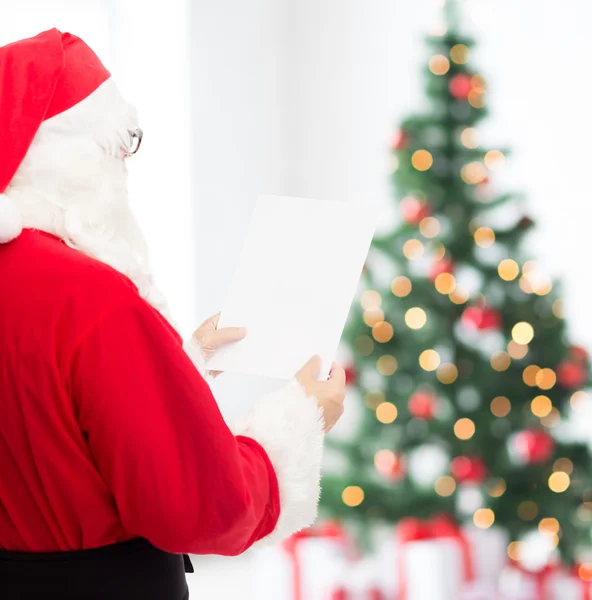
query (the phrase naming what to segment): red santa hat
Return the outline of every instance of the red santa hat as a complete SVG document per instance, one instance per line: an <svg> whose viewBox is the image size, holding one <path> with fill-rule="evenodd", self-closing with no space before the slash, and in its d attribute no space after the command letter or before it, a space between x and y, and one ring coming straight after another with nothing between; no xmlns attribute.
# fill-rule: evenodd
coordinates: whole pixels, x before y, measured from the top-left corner
<svg viewBox="0 0 592 600"><path fill-rule="evenodd" d="M29 39L22 40L0 48L0 243L5 243L17 237L22 229L21 219L18 211L6 193L14 176L25 157L37 132L44 121L68 110L89 96L111 76L94 52L79 37L53 29Z"/></svg>

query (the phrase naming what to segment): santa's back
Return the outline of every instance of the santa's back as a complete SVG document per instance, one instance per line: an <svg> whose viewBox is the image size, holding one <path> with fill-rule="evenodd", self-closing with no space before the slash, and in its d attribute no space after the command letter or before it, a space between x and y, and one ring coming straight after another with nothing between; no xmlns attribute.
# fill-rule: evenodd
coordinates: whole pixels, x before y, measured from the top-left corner
<svg viewBox="0 0 592 600"><path fill-rule="evenodd" d="M0 429L0 549L31 551L56 551L98 546L126 536L121 528L111 494L96 468L83 431L78 423L76 399L70 393L71 364L78 344L86 332L101 315L126 297L138 295L130 281L112 268L68 247L53 235L33 230L25 230L17 239L0 247Z"/></svg>

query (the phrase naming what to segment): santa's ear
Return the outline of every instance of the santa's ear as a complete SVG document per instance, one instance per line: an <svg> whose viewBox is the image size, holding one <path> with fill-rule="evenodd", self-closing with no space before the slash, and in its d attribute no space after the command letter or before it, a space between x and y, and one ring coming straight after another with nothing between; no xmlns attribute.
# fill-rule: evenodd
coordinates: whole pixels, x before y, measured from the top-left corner
<svg viewBox="0 0 592 600"><path fill-rule="evenodd" d="M20 213L16 204L7 194L0 194L0 244L7 243L19 236L22 230L22 221Z"/></svg>

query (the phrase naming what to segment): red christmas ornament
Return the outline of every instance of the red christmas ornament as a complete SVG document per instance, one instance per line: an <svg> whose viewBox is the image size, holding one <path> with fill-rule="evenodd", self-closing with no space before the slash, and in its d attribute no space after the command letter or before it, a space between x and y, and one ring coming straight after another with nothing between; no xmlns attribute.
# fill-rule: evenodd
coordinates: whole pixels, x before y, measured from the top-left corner
<svg viewBox="0 0 592 600"><path fill-rule="evenodd" d="M410 414L415 418L425 420L431 420L435 417L436 398L433 394L428 392L418 391L413 394L409 399L408 406Z"/></svg>
<svg viewBox="0 0 592 600"><path fill-rule="evenodd" d="M547 432L540 430L527 430L519 433L514 436L513 443L514 450L519 458L528 464L540 464L546 462L552 457L555 447L554 439Z"/></svg>
<svg viewBox="0 0 592 600"><path fill-rule="evenodd" d="M454 273L455 268L455 264L450 258L444 258L440 260L435 262L432 266L429 273L429 277L433 282L441 273Z"/></svg>
<svg viewBox="0 0 592 600"><path fill-rule="evenodd" d="M587 362L589 359L589 354L587 350L580 346L574 345L570 347L570 352L571 356L575 361L582 362Z"/></svg>
<svg viewBox="0 0 592 600"><path fill-rule="evenodd" d="M584 385L588 379L588 375L585 366L580 362L565 361L558 366L556 371L557 373L557 378L559 382L563 387L571 389L578 388Z"/></svg>
<svg viewBox="0 0 592 600"><path fill-rule="evenodd" d="M481 458L473 457L460 456L453 459L451 465L451 474L458 483L473 483L478 484L483 482L487 476L487 469Z"/></svg>
<svg viewBox="0 0 592 600"><path fill-rule="evenodd" d="M391 148L395 150L399 150L405 148L409 141L409 134L406 132L401 130L393 134L391 141Z"/></svg>
<svg viewBox="0 0 592 600"><path fill-rule="evenodd" d="M349 596L349 595L346 589L342 587L341 587L332 591L330 597L331 600L348 600Z"/></svg>
<svg viewBox="0 0 592 600"><path fill-rule="evenodd" d="M381 476L387 480L392 481L397 481L402 479L406 472L406 462L404 457L389 450L385 449L377 452L374 460L376 469Z"/></svg>
<svg viewBox="0 0 592 600"><path fill-rule="evenodd" d="M451 79L449 85L450 92L453 97L459 100L465 100L468 96L472 89L471 78L468 74L458 74Z"/></svg>
<svg viewBox="0 0 592 600"><path fill-rule="evenodd" d="M494 309L489 307L469 306L463 313L461 319L463 324L469 328L483 331L494 330L499 330L502 324L501 314Z"/></svg>
<svg viewBox="0 0 592 600"><path fill-rule="evenodd" d="M368 591L367 600L386 600L386 597L382 591L378 588L372 588Z"/></svg>
<svg viewBox="0 0 592 600"><path fill-rule="evenodd" d="M417 225L425 218L432 214L432 210L430 205L424 201L410 196L403 199L401 203L401 213L404 221L410 225Z"/></svg>
<svg viewBox="0 0 592 600"><path fill-rule="evenodd" d="M346 380L346 384L349 385L353 385L356 383L357 379L357 371L354 365L350 365L344 368Z"/></svg>

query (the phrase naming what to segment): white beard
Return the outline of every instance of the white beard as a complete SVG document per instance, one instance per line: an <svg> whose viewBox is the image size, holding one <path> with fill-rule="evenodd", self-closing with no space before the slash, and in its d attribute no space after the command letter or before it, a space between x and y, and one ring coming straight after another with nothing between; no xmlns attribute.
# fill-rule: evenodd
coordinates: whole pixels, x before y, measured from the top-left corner
<svg viewBox="0 0 592 600"><path fill-rule="evenodd" d="M44 122L37 134L7 193L20 214L23 227L38 229L58 236L70 246L114 268L131 279L138 288L140 295L171 321L165 298L154 284L145 240L138 223L129 206L127 186L127 171L122 150L129 141L129 132L137 127L137 113L121 96L110 78L90 96L72 108Z"/></svg>

